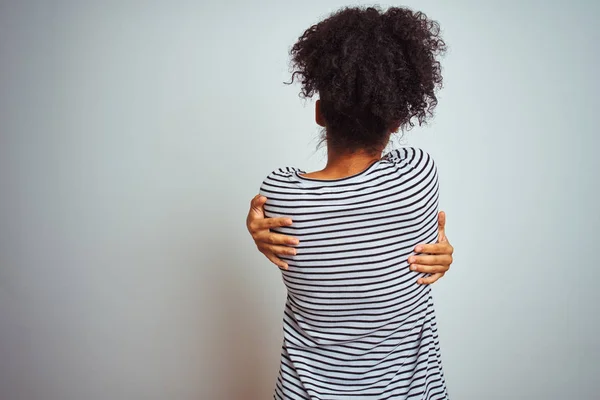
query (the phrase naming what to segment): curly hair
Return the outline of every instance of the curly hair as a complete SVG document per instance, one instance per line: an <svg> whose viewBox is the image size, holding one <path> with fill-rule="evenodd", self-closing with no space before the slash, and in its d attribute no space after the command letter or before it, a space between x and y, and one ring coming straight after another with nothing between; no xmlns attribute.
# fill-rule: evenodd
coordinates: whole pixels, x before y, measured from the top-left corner
<svg viewBox="0 0 600 400"><path fill-rule="evenodd" d="M433 111L437 104L436 92L442 85L441 65L436 57L446 52L446 45L440 36L440 28L437 22L430 19L423 13L404 8L392 7L383 12L377 7L349 7L340 10L306 30L290 50L292 75L290 84L297 80L303 85L299 96L306 98L319 94L321 114L325 120L327 140L330 146L352 151L360 149L380 150L386 145L390 130L409 130L417 122L420 126L433 116Z"/></svg>

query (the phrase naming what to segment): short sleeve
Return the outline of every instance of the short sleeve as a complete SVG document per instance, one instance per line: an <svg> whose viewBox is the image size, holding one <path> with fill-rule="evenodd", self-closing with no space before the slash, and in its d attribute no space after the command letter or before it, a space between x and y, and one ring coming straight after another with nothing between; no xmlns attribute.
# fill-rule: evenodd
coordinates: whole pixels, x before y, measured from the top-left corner
<svg viewBox="0 0 600 400"><path fill-rule="evenodd" d="M259 191L260 194L268 198L284 189L288 188L297 181L296 173L303 173L305 172L295 167L282 167L274 170L266 176L261 185Z"/></svg>
<svg viewBox="0 0 600 400"><path fill-rule="evenodd" d="M438 203L439 193L439 186L438 169L433 157L427 152L421 149L412 147L402 147L393 150L386 154L385 158L397 166L401 180L406 187L406 191L420 191L432 202Z"/></svg>
<svg viewBox="0 0 600 400"><path fill-rule="evenodd" d="M433 157L428 153L422 149L411 147L400 147L402 148L394 149L384 156L390 161L398 165L411 167L418 170L423 169L432 169L437 170Z"/></svg>

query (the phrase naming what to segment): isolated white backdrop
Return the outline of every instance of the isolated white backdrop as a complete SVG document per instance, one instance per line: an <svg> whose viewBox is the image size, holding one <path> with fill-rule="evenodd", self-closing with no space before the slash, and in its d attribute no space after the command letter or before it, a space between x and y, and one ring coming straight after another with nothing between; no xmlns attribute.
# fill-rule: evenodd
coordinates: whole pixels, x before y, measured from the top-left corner
<svg viewBox="0 0 600 400"><path fill-rule="evenodd" d="M15 1L0 1L0 399L6 400L128 400L147 399L254 400L270 398L276 375L281 341L281 318L285 292L277 269L256 252L244 225L249 202L267 173L277 167L292 164L313 171L324 164L324 152L316 149L318 132L312 118L312 104L297 99L298 86L286 86L289 48L305 28L346 3L328 0L294 1L155 2ZM599 166L597 128L600 5L591 1L414 1L408 5L440 21L450 50L443 62L445 81L435 122L406 134L403 143L423 147L436 157L441 175L441 205L448 214L447 234L457 250L451 272L435 286L440 335L449 391L453 399L594 399L600 389L599 299L597 262Z"/></svg>

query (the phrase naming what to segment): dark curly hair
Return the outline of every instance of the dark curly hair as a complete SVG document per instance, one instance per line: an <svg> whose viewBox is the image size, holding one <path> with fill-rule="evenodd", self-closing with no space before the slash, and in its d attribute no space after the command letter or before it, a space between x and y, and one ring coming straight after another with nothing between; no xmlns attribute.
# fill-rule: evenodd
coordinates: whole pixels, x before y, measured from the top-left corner
<svg viewBox="0 0 600 400"><path fill-rule="evenodd" d="M437 104L436 92L442 85L441 65L436 57L446 52L446 43L441 39L439 23L431 20L423 13L395 7L383 11L376 7L353 7L341 9L305 31L290 50L292 76L290 84L296 80L302 82L301 97L308 98L319 93L321 114L325 120L327 140L330 146L352 151L360 149L381 150L386 144L390 130L406 130L412 128L417 121L420 126L433 116L433 111Z"/></svg>

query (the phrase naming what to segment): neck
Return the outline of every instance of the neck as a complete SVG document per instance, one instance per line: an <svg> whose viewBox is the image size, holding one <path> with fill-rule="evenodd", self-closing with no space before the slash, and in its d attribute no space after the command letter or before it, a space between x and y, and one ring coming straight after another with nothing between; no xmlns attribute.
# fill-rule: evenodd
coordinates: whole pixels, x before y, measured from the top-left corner
<svg viewBox="0 0 600 400"><path fill-rule="evenodd" d="M381 159L382 151L376 152L363 150L361 149L351 152L345 151L340 151L332 147L328 146L327 152L328 156L327 165L323 171L341 175L350 175L358 173L364 170L377 160Z"/></svg>

